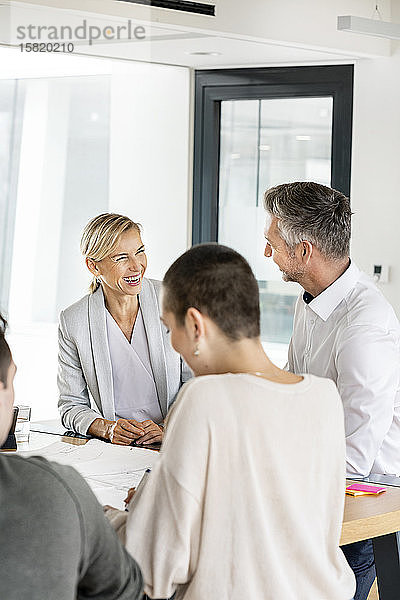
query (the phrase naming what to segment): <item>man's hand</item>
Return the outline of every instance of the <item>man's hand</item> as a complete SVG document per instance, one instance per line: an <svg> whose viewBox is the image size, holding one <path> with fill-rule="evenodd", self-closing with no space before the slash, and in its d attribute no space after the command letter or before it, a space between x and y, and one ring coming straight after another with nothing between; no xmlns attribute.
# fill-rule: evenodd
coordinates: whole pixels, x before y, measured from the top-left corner
<svg viewBox="0 0 400 600"><path fill-rule="evenodd" d="M130 445L135 439L136 441L140 438L144 437L146 432L144 424L148 422L141 423L133 419L128 419L130 420L120 418L111 428L110 433L110 439L111 443L121 445Z"/></svg>
<svg viewBox="0 0 400 600"><path fill-rule="evenodd" d="M162 442L164 432L163 428L158 425L149 419L138 424L143 428L144 434L140 438L136 440L136 445L141 445L145 446Z"/></svg>

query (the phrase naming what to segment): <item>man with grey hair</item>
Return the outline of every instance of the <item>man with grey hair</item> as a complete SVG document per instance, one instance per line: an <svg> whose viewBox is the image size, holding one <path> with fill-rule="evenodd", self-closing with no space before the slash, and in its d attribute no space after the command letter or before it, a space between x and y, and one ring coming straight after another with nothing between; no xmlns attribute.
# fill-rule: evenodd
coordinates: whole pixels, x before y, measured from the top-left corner
<svg viewBox="0 0 400 600"><path fill-rule="evenodd" d="M400 475L400 325L392 308L374 284L349 258L351 226L351 210L348 198L336 190L311 182L298 182L276 186L266 191L263 203L269 218L265 234L266 240L265 257L272 257L282 272L284 281L297 281L304 290L296 304L293 332L289 348L288 369L295 373L307 373L332 379L337 385L344 406L346 440L347 474L351 477L364 477L372 473ZM366 599L375 576L372 542L368 541L349 545L342 548L357 578L356 600Z"/></svg>

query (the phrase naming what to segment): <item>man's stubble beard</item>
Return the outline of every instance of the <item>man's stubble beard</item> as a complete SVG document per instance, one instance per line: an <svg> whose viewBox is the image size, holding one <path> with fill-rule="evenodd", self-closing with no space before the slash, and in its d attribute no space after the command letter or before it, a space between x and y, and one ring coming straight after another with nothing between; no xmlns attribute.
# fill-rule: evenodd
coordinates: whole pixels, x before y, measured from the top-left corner
<svg viewBox="0 0 400 600"><path fill-rule="evenodd" d="M299 268L299 267L295 260L293 260L293 266L294 267L289 270L285 271L281 270L282 274L282 279L286 282L293 282L301 284L301 282L304 278L305 270L304 268Z"/></svg>

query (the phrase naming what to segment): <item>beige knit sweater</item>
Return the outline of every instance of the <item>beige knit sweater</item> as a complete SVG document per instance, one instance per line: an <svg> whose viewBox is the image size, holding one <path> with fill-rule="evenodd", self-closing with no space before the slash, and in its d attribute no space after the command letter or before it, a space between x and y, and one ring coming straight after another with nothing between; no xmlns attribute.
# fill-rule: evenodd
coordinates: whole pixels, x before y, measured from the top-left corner
<svg viewBox="0 0 400 600"><path fill-rule="evenodd" d="M127 547L142 569L146 591L152 598L168 598L177 589L177 599L196 600L350 600L355 588L353 575L339 547L344 501L345 477L345 447L342 405L337 390L331 381L308 375L298 384L277 384L247 373L198 377L184 385L170 414L160 459L132 500L127 523Z"/></svg>

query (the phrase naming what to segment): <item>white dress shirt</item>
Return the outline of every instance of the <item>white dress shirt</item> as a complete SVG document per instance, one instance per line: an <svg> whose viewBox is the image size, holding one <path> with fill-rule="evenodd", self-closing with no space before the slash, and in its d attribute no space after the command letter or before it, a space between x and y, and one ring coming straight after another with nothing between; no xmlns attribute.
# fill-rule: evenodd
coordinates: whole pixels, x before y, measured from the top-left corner
<svg viewBox="0 0 400 600"><path fill-rule="evenodd" d="M132 335L131 342L129 342L107 309L106 312L107 333L112 369L114 400L116 418L135 419L139 421L150 419L157 423L161 423L162 419L153 373L151 366L147 339L141 309L139 309Z"/></svg>
<svg viewBox="0 0 400 600"><path fill-rule="evenodd" d="M331 285L314 299L306 293L297 300L295 312L293 333L289 348L288 365L290 370L296 373L307 373L330 378L336 383L344 406L347 462L347 475L366 476L370 473L391 474L400 475L400 326L393 309L372 281L352 263L347 270Z"/></svg>

